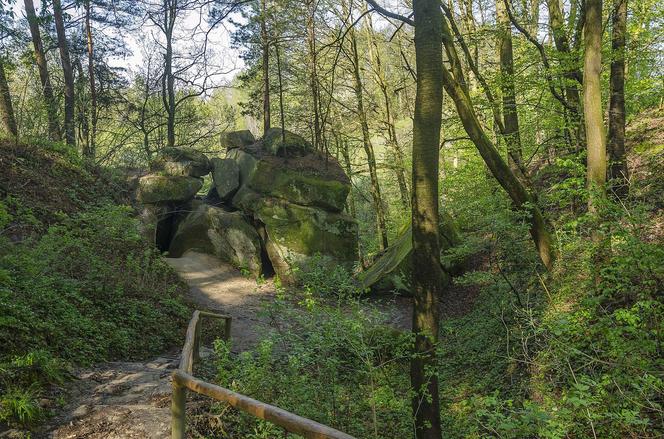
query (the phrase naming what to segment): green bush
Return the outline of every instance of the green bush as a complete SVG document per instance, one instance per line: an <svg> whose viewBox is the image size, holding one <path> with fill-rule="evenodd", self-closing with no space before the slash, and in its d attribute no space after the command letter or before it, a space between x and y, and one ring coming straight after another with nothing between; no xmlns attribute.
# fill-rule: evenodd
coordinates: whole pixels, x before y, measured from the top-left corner
<svg viewBox="0 0 664 439"><path fill-rule="evenodd" d="M358 301L346 300L334 306L324 304L317 298L309 296L303 303L306 307L294 309L292 304L279 301L269 310L283 323L278 330L266 336L254 351L244 352L236 358L231 358L230 347L218 340L216 346L218 372L217 381L223 386L341 430L357 437L409 437L412 427L410 412L410 392L408 384L408 366L410 334L397 331L385 325L385 316L368 306L359 306ZM236 412L229 413L220 406L224 413L224 423L219 430L232 431L231 436L249 438L280 437L283 433L280 429Z"/></svg>
<svg viewBox="0 0 664 439"><path fill-rule="evenodd" d="M66 216L39 238L21 243L0 242L0 363L13 365L0 368L0 391L3 407L0 420L10 418L24 422L38 416L25 401L35 397L46 384L56 382L53 374L44 374L44 369L35 369L35 365L53 365L61 361L84 365L106 360L141 358L161 352L180 342L182 331L189 313L177 294L181 284L156 251L144 242L130 208L107 204L91 208L71 218Z"/></svg>

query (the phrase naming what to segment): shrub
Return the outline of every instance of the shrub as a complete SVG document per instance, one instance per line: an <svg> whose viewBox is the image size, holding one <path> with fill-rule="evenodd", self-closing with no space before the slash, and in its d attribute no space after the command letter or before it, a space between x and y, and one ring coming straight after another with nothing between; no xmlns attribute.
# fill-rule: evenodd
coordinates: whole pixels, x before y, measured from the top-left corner
<svg viewBox="0 0 664 439"><path fill-rule="evenodd" d="M0 368L0 392L3 402L2 417L27 422L39 416L26 401L34 399L45 385L59 381L59 375L51 372L65 368L61 361L84 365L104 360L141 358L161 352L180 342L180 336L189 312L178 295L181 283L159 256L158 252L143 241L138 231L138 224L128 207L105 204L88 209L72 217L64 216L60 222L50 227L42 237L20 243L0 242L0 363L12 365Z"/></svg>

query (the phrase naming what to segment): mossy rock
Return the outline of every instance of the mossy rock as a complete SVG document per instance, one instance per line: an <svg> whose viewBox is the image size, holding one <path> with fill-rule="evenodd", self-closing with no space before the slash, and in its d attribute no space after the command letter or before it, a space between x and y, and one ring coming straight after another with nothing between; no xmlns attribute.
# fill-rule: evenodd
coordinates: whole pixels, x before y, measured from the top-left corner
<svg viewBox="0 0 664 439"><path fill-rule="evenodd" d="M211 163L205 154L188 148L169 147L161 150L157 158L151 166L154 171L160 171L168 175L181 176L201 177L211 172Z"/></svg>
<svg viewBox="0 0 664 439"><path fill-rule="evenodd" d="M159 175L152 174L141 177L138 184L137 199L144 204L156 204L185 202L192 199L201 188L203 183L200 178L185 176Z"/></svg>
<svg viewBox="0 0 664 439"><path fill-rule="evenodd" d="M172 214L172 210L170 206L166 205L156 205L144 205L139 214L140 223L139 228L141 233L151 244L156 245L158 241L158 223Z"/></svg>
<svg viewBox="0 0 664 439"><path fill-rule="evenodd" d="M266 250L276 272L282 279L288 282L293 280L293 266L304 266L312 256L319 255L350 268L356 260L357 252L357 224L354 219L342 213L335 213L316 208L294 205L275 198L262 198L255 202L253 210L255 218L264 224L266 236ZM245 200L251 199L248 195Z"/></svg>
<svg viewBox="0 0 664 439"><path fill-rule="evenodd" d="M229 263L240 269L246 269L256 277L260 275L262 270L262 262L261 255L262 249L260 237L252 225L248 223L241 212L229 212L221 208L208 205L199 201L193 201L191 210L178 224L169 249L169 257L179 257L187 251L192 250L213 255L224 261Z"/></svg>
<svg viewBox="0 0 664 439"><path fill-rule="evenodd" d="M312 144L300 136L287 130L283 130L280 128L270 128L265 134L263 138L263 149L275 156L282 157L288 157L301 156L313 152L313 148Z"/></svg>
<svg viewBox="0 0 664 439"><path fill-rule="evenodd" d="M228 150L235 148L241 148L253 144L256 140L253 134L248 130L241 130L239 131L233 131L225 132L221 133L220 138L220 146Z"/></svg>
<svg viewBox="0 0 664 439"><path fill-rule="evenodd" d="M339 212L343 210L350 188L350 183L341 170L337 170L343 178L320 175L313 170L301 168L300 169L289 167L289 164L273 158L259 157L249 152L241 150L234 150L229 152L228 157L234 159L238 165L241 184L247 186L254 191L267 196L279 198L295 204L318 207L335 212ZM330 166L340 166L335 162L331 162Z"/></svg>
<svg viewBox="0 0 664 439"><path fill-rule="evenodd" d="M410 282L412 270L412 226L409 224L383 253L375 260L371 266L357 275L358 280L363 289L371 288L378 291L391 291L412 292ZM452 218L443 212L439 224L441 253L461 243L461 236ZM446 275L458 273L460 267L464 261L455 261L450 264L441 264L441 268Z"/></svg>
<svg viewBox="0 0 664 439"><path fill-rule="evenodd" d="M235 160L231 159L224 159L214 158L211 159L212 169L212 176L215 188L220 199L225 200L229 199L237 190L239 186L239 167Z"/></svg>

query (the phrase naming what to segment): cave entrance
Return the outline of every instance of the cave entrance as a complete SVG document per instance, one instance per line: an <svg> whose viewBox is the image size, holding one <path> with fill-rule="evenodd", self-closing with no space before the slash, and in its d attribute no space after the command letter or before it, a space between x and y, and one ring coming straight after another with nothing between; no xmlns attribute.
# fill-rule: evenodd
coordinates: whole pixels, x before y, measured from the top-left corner
<svg viewBox="0 0 664 439"><path fill-rule="evenodd" d="M155 243L160 252L166 252L169 250L171 241L175 231L175 218L176 216L174 212L169 212L159 219L156 226Z"/></svg>

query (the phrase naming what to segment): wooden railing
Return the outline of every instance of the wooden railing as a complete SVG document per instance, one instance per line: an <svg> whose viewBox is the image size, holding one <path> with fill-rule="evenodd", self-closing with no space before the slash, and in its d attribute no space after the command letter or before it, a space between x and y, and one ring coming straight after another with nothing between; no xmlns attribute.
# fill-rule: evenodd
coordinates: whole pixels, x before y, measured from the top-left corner
<svg viewBox="0 0 664 439"><path fill-rule="evenodd" d="M216 385L200 380L193 376L193 366L200 358L201 323L203 318L223 319L225 323L224 340L229 341L231 330L231 316L196 310L193 314L188 326L179 366L172 376L171 434L173 439L185 439L186 423L185 419L187 390L225 402L238 410L245 412L257 418L268 421L283 428L288 432L312 439L356 439L349 435L314 421L299 416L274 406L253 399Z"/></svg>

